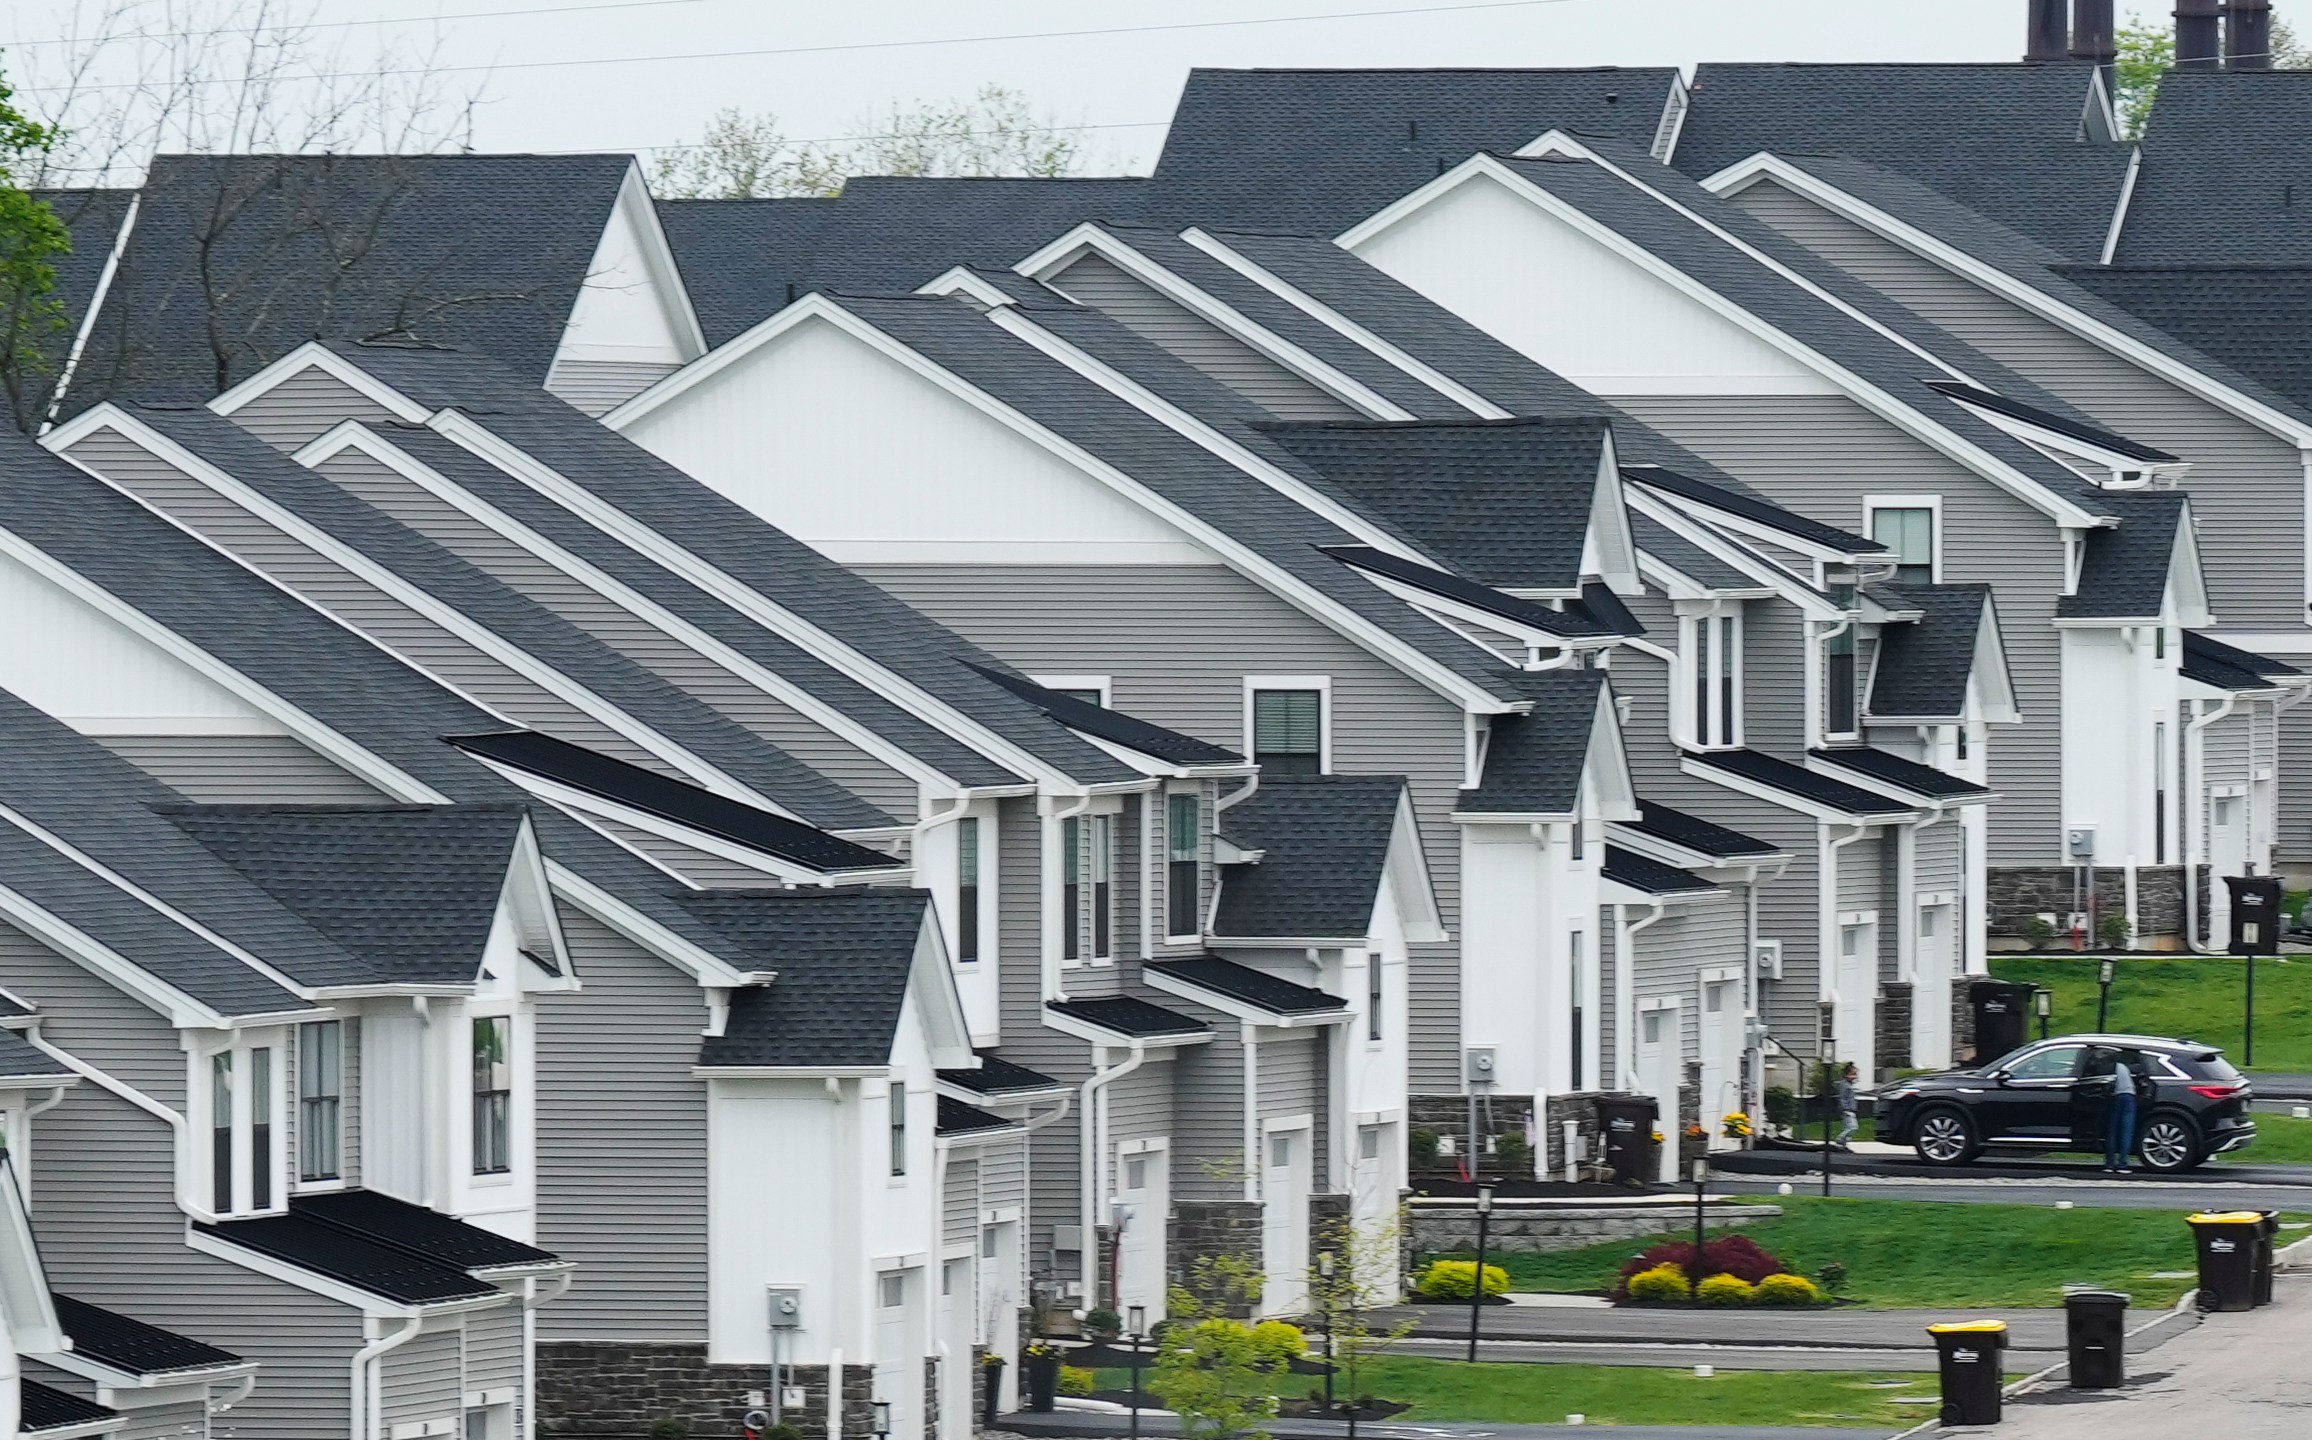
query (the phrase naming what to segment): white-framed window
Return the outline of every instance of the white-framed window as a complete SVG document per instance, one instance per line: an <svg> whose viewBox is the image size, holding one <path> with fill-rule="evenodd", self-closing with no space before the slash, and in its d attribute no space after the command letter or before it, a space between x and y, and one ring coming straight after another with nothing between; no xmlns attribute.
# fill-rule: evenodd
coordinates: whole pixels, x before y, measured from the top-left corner
<svg viewBox="0 0 2312 1440"><path fill-rule="evenodd" d="M297 1031L297 1124L298 1180L306 1184L334 1182L343 1179L343 1025L339 1020L302 1024Z"/></svg>
<svg viewBox="0 0 2312 1440"><path fill-rule="evenodd" d="M1736 748L1743 743L1742 708L1743 625L1741 611L1738 607L1718 613L1690 617L1685 669L1690 744L1699 749Z"/></svg>
<svg viewBox="0 0 2312 1440"><path fill-rule="evenodd" d="M1824 726L1827 736L1834 738L1854 738L1859 732L1859 722L1856 621L1850 617L1823 640ZM1851 584L1829 586L1833 599L1844 609L1852 610L1855 603L1855 587Z"/></svg>
<svg viewBox="0 0 2312 1440"><path fill-rule="evenodd" d="M1382 955L1368 951L1366 958L1366 1025L1368 1042L1377 1042L1383 1040L1384 992L1384 976Z"/></svg>
<svg viewBox="0 0 2312 1440"><path fill-rule="evenodd" d="M1569 1072L1572 1090L1584 1090L1585 1056L1584 1052L1586 979L1585 933L1577 930L1569 934L1569 959L1568 974L1570 1023L1569 1046Z"/></svg>
<svg viewBox="0 0 2312 1440"><path fill-rule="evenodd" d="M1889 495L1864 497L1865 534L1888 549L1896 565L1893 584L1932 584L1940 581L1942 511L1940 495Z"/></svg>
<svg viewBox="0 0 2312 1440"><path fill-rule="evenodd" d="M1248 676L1245 680L1245 751L1267 774L1306 775L1331 772L1329 676Z"/></svg>
<svg viewBox="0 0 2312 1440"><path fill-rule="evenodd" d="M909 1100L903 1077L895 1074L889 1082L887 1094L887 1123L889 1143L889 1174L895 1178L907 1176L908 1170L908 1122Z"/></svg>
<svg viewBox="0 0 2312 1440"><path fill-rule="evenodd" d="M282 1035L276 1032L239 1039L195 1055L195 1123L206 1137L194 1189L199 1201L218 1217L276 1212L286 1204L289 1181L281 1119L287 1113L286 1076L279 1045Z"/></svg>
<svg viewBox="0 0 2312 1440"><path fill-rule="evenodd" d="M1031 674L1030 679L1045 689L1104 708L1112 708L1112 677L1104 675L1066 674Z"/></svg>
<svg viewBox="0 0 2312 1440"><path fill-rule="evenodd" d="M981 958L981 874L981 818L967 815L956 822L957 873L957 939L956 958L959 963L975 963Z"/></svg>
<svg viewBox="0 0 2312 1440"><path fill-rule="evenodd" d="M1166 929L1169 942L1194 941L1201 933L1202 848L1203 802L1201 794L1193 790L1172 792L1166 796Z"/></svg>
<svg viewBox="0 0 2312 1440"><path fill-rule="evenodd" d="M514 1023L511 1015L473 1016L470 1023L471 1067L471 1173L477 1176L504 1175L513 1169L514 1097Z"/></svg>
<svg viewBox="0 0 2312 1440"><path fill-rule="evenodd" d="M1090 815L1062 820L1062 850L1063 962L1107 962L1113 959L1113 880L1114 816Z"/></svg>
<svg viewBox="0 0 2312 1440"><path fill-rule="evenodd" d="M882 1273L878 1280L879 1292L878 1298L881 1308L890 1309L900 1308L906 1304L906 1272L902 1270L890 1270Z"/></svg>

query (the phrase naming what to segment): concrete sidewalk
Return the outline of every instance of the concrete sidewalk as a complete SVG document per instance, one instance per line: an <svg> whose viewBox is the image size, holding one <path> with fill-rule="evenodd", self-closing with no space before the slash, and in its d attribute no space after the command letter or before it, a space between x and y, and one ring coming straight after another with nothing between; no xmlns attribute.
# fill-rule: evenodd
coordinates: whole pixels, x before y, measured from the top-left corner
<svg viewBox="0 0 2312 1440"><path fill-rule="evenodd" d="M1635 1342L1749 1346L1771 1343L1778 1346L1932 1351L1926 1325L1958 1319L1999 1319L2010 1325L2010 1349L2059 1353L2065 1346L2064 1314L2053 1308L1975 1309L1902 1309L1843 1306L1817 1310L1735 1310L1623 1307L1591 1309L1490 1305L1482 1310L1481 1335L1485 1340L1607 1344ZM1468 1334L1468 1308L1424 1305L1382 1312L1372 1322L1381 1331L1413 1319L1415 1337L1462 1339Z"/></svg>
<svg viewBox="0 0 2312 1440"><path fill-rule="evenodd" d="M2048 1388L2009 1401L1996 1432L2001 1440L2171 1440L2204 1436L2232 1440L2299 1440L2312 1430L2312 1374L2303 1361L2312 1344L2312 1273L2283 1273L2276 1278L2274 1305L2254 1312L2208 1315L2198 1327L2162 1345L2153 1356L2131 1357L2132 1382L2120 1391L2101 1392Z"/></svg>

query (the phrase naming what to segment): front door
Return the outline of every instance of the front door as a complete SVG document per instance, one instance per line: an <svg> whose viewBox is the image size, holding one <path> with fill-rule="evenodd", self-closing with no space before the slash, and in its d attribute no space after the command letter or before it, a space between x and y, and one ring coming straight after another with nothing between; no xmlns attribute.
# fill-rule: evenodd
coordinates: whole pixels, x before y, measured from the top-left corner
<svg viewBox="0 0 2312 1440"><path fill-rule="evenodd" d="M1359 1263L1357 1285L1376 1294L1396 1294L1391 1285L1397 1266L1391 1223L1399 1201L1394 1174L1394 1126L1385 1122L1357 1126L1354 1139L1355 1149L1351 1166L1352 1226L1351 1248Z"/></svg>
<svg viewBox="0 0 2312 1440"><path fill-rule="evenodd" d="M1169 1207L1167 1152L1160 1148L1118 1156L1118 1196L1122 1229L1119 1238L1119 1297L1115 1308L1122 1317L1132 1305L1144 1307L1147 1324L1163 1318L1167 1286L1166 1263L1166 1236Z"/></svg>
<svg viewBox="0 0 2312 1440"><path fill-rule="evenodd" d="M1304 1126L1267 1132L1263 1174L1263 1228L1264 1275L1261 1311L1271 1315L1299 1314L1306 1307L1308 1258L1309 1194L1311 1183L1311 1129Z"/></svg>
<svg viewBox="0 0 2312 1440"><path fill-rule="evenodd" d="M1006 1392L1001 1398L1005 1410L1016 1408L1011 1392L1019 1371L1017 1307L1020 1266L1017 1222L1005 1221L982 1225L979 1234L976 1293L978 1342L1007 1361L1003 1373Z"/></svg>
<svg viewBox="0 0 2312 1440"><path fill-rule="evenodd" d="M917 1343L915 1317L922 1272L895 1268L877 1274L873 1399L890 1403L891 1435L898 1440L917 1440L921 1435L921 1403L923 1392L923 1347Z"/></svg>
<svg viewBox="0 0 2312 1440"><path fill-rule="evenodd" d="M1958 967L1955 945L1954 907L1948 903L1922 904L1917 911L1913 971L1913 1064L1925 1068L1939 1068L1951 1063L1951 979Z"/></svg>
<svg viewBox="0 0 2312 1440"><path fill-rule="evenodd" d="M2075 1044L2046 1045L2024 1054L1988 1095L1986 1137L2068 1144L2071 1132L2073 1093L2085 1048Z"/></svg>
<svg viewBox="0 0 2312 1440"><path fill-rule="evenodd" d="M1677 1069L1680 1056L1679 1015L1674 1005L1644 1010L1640 1016L1636 1061L1638 1090L1657 1099L1657 1127L1667 1141L1679 1132ZM1673 1182L1677 1177L1677 1147L1673 1142L1660 1146L1660 1179Z"/></svg>
<svg viewBox="0 0 2312 1440"><path fill-rule="evenodd" d="M940 1336L944 1347L939 1378L939 1433L944 1437L968 1437L972 1431L973 1367L970 1362L975 1335L974 1318L975 1261L960 1257L944 1260L941 1266Z"/></svg>
<svg viewBox="0 0 2312 1440"><path fill-rule="evenodd" d="M1834 972L1835 988L1833 1043L1837 1060L1856 1064L1859 1074L1867 1081L1874 1071L1875 1032L1875 1004L1879 982L1879 961L1875 919L1841 924L1838 934L1838 961Z"/></svg>
<svg viewBox="0 0 2312 1440"><path fill-rule="evenodd" d="M2246 799L2240 796L2216 796L2210 800L2210 862L2214 877L2210 885L2210 909L2208 934L2219 945L2226 943L2230 927L2230 893L2220 877L2246 875L2247 851Z"/></svg>

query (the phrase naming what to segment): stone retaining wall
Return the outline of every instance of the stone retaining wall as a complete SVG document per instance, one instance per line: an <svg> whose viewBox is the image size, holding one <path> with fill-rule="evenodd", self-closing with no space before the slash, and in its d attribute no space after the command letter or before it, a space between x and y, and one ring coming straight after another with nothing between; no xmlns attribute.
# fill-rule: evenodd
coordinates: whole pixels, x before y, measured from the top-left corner
<svg viewBox="0 0 2312 1440"><path fill-rule="evenodd" d="M670 1418L683 1422L698 1439L739 1436L750 1395L767 1389L767 1366L708 1364L705 1345L542 1341L536 1346L538 1435L560 1437L610 1437L626 1440L645 1434L652 1422ZM788 1383L806 1391L802 1409L787 1408L783 1417L809 1440L826 1440L827 1366L790 1366ZM872 1433L873 1366L843 1366L843 1432L854 1437ZM926 1393L935 1405L936 1360L927 1360Z"/></svg>
<svg viewBox="0 0 2312 1440"><path fill-rule="evenodd" d="M2074 910L2089 910L2083 866L1994 866L1986 873L1987 928L1995 949L2010 951L2026 948L2025 924L2033 915L2054 914L2059 929ZM2137 927L2131 949L2178 949L2185 926L2184 890L2186 867L2178 865L2136 867ZM2095 914L2126 914L2126 871L2120 866L2097 866L2094 873ZM2207 867L2191 867L2204 897ZM2088 935L2090 945L2100 944L2095 935ZM2067 936L2057 942L2068 948Z"/></svg>
<svg viewBox="0 0 2312 1440"><path fill-rule="evenodd" d="M1487 1228L1488 1251L1534 1253L1577 1249L1604 1242L1692 1229L1692 1207L1665 1204L1580 1206L1568 1205L1527 1205L1497 1201ZM1426 1201L1410 1205L1407 1225L1416 1255L1471 1252L1476 1246L1477 1217L1473 1206ZM1710 1225L1777 1217L1782 1213L1780 1206L1718 1202L1708 1205Z"/></svg>

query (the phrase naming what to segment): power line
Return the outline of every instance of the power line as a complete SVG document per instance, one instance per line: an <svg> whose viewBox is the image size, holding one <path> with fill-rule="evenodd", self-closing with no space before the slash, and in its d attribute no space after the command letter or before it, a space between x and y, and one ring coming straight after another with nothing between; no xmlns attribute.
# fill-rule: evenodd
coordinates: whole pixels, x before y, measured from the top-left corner
<svg viewBox="0 0 2312 1440"><path fill-rule="evenodd" d="M966 45L1179 32L1330 21L1518 9L1572 3L1577 0L1467 0L1463 3L1279 16L1000 34L632 56L594 57L468 65L418 66L315 74L300 78L316 80L466 73L487 73L738 58L763 58ZM81 93L141 88L136 81L100 85L27 87L18 93L53 93L77 88ZM192 85L240 84L236 76L183 82ZM519 13L549 15L557 10L541 9Z"/></svg>
<svg viewBox="0 0 2312 1440"><path fill-rule="evenodd" d="M603 0L593 3L443 13L431 15L300 22L258 26L224 27L211 31L139 32L121 38L139 40L169 40L206 37L214 34L245 35L386 26L436 24L447 21L503 18L653 8L712 3L716 0ZM11 42L5 48L20 49L88 43L72 36Z"/></svg>

